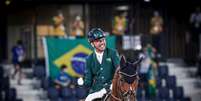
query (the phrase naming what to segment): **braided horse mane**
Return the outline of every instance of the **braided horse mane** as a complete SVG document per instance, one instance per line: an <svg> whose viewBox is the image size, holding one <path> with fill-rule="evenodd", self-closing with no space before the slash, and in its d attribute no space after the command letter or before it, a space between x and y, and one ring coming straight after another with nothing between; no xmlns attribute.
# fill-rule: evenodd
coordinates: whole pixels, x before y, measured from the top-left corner
<svg viewBox="0 0 201 101"><path fill-rule="evenodd" d="M143 58L139 59L133 63L128 62L126 61L124 56L122 56L120 62L120 66L116 69L112 82L112 90L109 97L104 101L136 101L136 92L138 84L139 76L138 78L137 69L138 65L141 61L142 59Z"/></svg>

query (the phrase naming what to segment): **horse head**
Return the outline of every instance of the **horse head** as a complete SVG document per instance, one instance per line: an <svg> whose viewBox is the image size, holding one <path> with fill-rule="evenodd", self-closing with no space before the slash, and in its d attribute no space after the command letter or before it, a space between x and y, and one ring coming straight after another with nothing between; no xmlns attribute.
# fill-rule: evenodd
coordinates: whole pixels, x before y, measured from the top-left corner
<svg viewBox="0 0 201 101"><path fill-rule="evenodd" d="M113 91L113 95L112 95L116 100L119 99L119 101L134 101L136 100L135 96L136 98L136 92L138 84L139 77L138 74L137 69L138 71L138 66L142 60L142 58L141 58L136 61L132 63L127 61L126 60L124 56L122 56L120 62L120 68L118 69L117 70L115 74L114 79L117 79L115 80L117 81L113 80L113 85L115 85L113 89L115 89L116 86L116 90L114 90ZM115 83L117 84L114 84ZM116 91L116 94L115 92Z"/></svg>

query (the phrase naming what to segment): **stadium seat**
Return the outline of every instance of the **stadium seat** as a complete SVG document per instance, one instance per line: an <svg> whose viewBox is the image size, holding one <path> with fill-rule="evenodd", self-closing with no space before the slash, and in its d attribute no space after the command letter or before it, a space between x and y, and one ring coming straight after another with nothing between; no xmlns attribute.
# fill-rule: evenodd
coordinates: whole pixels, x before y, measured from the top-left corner
<svg viewBox="0 0 201 101"><path fill-rule="evenodd" d="M50 87L52 88L48 88L47 92L48 94L48 98L52 101L58 101L59 97L59 93L56 88Z"/></svg>
<svg viewBox="0 0 201 101"><path fill-rule="evenodd" d="M73 97L73 92L71 88L65 88L61 89L61 97L65 99L67 99L71 97L72 95Z"/></svg>
<svg viewBox="0 0 201 101"><path fill-rule="evenodd" d="M186 97L182 98L182 101L191 101L191 98L189 97Z"/></svg>
<svg viewBox="0 0 201 101"><path fill-rule="evenodd" d="M60 98L56 98L58 99L50 99L47 101L64 101ZM66 101L71 101L69 100L63 100Z"/></svg>
<svg viewBox="0 0 201 101"><path fill-rule="evenodd" d="M176 86L176 77L174 76L168 76L166 79L166 84L169 89L174 89Z"/></svg>
<svg viewBox="0 0 201 101"><path fill-rule="evenodd" d="M137 98L137 101L150 101L148 99L144 98Z"/></svg>
<svg viewBox="0 0 201 101"><path fill-rule="evenodd" d="M47 89L54 86L54 83L51 78L43 78L41 81L41 86L44 90L48 90Z"/></svg>
<svg viewBox="0 0 201 101"><path fill-rule="evenodd" d="M143 89L141 87L137 89L137 95L136 93L137 99L141 99L143 94Z"/></svg>
<svg viewBox="0 0 201 101"><path fill-rule="evenodd" d="M164 65L166 66L159 66L158 71L158 76L162 78L166 78L167 77L169 73L168 70L168 66Z"/></svg>
<svg viewBox="0 0 201 101"><path fill-rule="evenodd" d="M169 98L165 101L177 101L173 98Z"/></svg>
<svg viewBox="0 0 201 101"><path fill-rule="evenodd" d="M152 100L155 101L162 101L162 99L158 96L157 96Z"/></svg>
<svg viewBox="0 0 201 101"><path fill-rule="evenodd" d="M21 99L17 99L14 101L24 101Z"/></svg>
<svg viewBox="0 0 201 101"><path fill-rule="evenodd" d="M173 89L173 95L174 99L182 99L184 97L183 88L184 87L175 87L177 88Z"/></svg>
<svg viewBox="0 0 201 101"><path fill-rule="evenodd" d="M75 87L75 92L76 96L78 99L82 99L86 97L87 96L87 92L86 88L82 87L77 87L76 89Z"/></svg>
<svg viewBox="0 0 201 101"><path fill-rule="evenodd" d="M15 88L11 88L5 91L5 101L15 101L17 96L16 91L16 89Z"/></svg>
<svg viewBox="0 0 201 101"><path fill-rule="evenodd" d="M41 80L41 87L45 90L47 90L49 86L49 82L47 78L45 78Z"/></svg>
<svg viewBox="0 0 201 101"><path fill-rule="evenodd" d="M2 87L4 91L5 91L9 90L10 86L10 84L9 77L5 77L3 78Z"/></svg>
<svg viewBox="0 0 201 101"><path fill-rule="evenodd" d="M62 101L79 101L81 100L73 96L67 99L62 99Z"/></svg>
<svg viewBox="0 0 201 101"><path fill-rule="evenodd" d="M157 96L161 99L169 99L170 94L169 93L169 89L165 87L162 87L158 89L158 91Z"/></svg>
<svg viewBox="0 0 201 101"><path fill-rule="evenodd" d="M34 66L33 73L34 77L38 78L36 79L41 79L45 78L46 73L45 68L46 67L40 66L36 66L35 68Z"/></svg>
<svg viewBox="0 0 201 101"><path fill-rule="evenodd" d="M158 88L162 87L162 82L160 77L157 77L156 80L156 87Z"/></svg>
<svg viewBox="0 0 201 101"><path fill-rule="evenodd" d="M163 99L159 97L155 97L157 98L151 99L151 101L176 101L172 98L170 98L164 99L163 97ZM150 100L149 99L149 101L150 101Z"/></svg>

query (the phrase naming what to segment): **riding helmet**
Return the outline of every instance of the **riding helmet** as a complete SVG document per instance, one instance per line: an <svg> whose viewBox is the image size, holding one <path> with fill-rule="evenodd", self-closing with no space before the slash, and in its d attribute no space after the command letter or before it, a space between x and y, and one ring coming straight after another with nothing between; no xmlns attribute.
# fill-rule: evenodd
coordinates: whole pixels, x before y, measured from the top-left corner
<svg viewBox="0 0 201 101"><path fill-rule="evenodd" d="M94 41L95 40L100 39L104 37L105 37L104 31L99 28L94 28L89 31L87 36L90 42Z"/></svg>

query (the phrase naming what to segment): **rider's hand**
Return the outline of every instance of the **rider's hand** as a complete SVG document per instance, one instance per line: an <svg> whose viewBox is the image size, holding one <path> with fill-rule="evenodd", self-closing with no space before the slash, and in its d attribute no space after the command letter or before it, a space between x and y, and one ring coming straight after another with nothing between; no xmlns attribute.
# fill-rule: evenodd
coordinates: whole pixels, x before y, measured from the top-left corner
<svg viewBox="0 0 201 101"><path fill-rule="evenodd" d="M110 90L112 90L112 83L110 86Z"/></svg>
<svg viewBox="0 0 201 101"><path fill-rule="evenodd" d="M84 83L83 78L79 78L77 81L78 85L83 85Z"/></svg>

